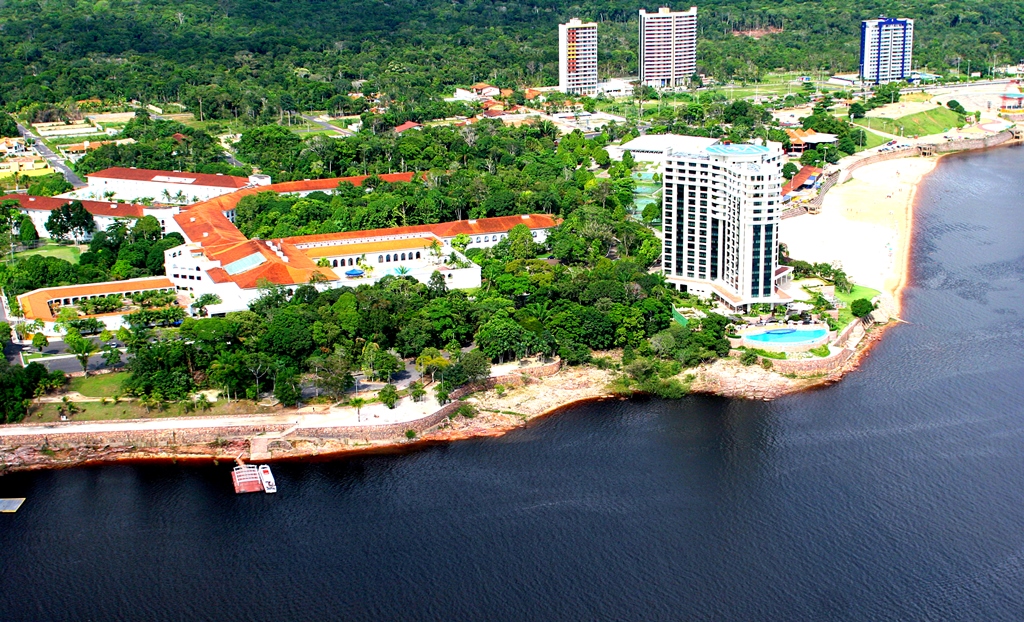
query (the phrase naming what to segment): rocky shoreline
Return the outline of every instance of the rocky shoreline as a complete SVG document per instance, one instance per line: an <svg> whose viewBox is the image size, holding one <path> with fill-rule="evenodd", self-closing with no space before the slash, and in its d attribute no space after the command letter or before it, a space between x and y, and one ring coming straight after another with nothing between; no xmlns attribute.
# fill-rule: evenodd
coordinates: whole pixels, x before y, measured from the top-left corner
<svg viewBox="0 0 1024 622"><path fill-rule="evenodd" d="M608 389L616 373L592 366L562 368L552 375L536 378L518 387L497 387L466 395L462 401L477 410L474 416L459 415L445 420L411 439L401 435L374 440L357 440L349 438L322 438L288 437L284 447L272 448L268 456L260 456L261 462L336 458L354 454L406 451L430 445L474 438L501 436L530 422L584 402L622 397ZM117 462L198 463L231 464L237 456L250 457L251 438L237 436L214 443L188 444L144 447L125 442L99 445L56 444L49 446L29 445L0 447L0 473ZM735 358L726 358L685 372L680 379L689 381L691 392L743 399L770 400L834 383L855 369L893 322L868 331L857 347L854 355L834 371L809 377L786 375L764 369L758 365L744 366Z"/></svg>

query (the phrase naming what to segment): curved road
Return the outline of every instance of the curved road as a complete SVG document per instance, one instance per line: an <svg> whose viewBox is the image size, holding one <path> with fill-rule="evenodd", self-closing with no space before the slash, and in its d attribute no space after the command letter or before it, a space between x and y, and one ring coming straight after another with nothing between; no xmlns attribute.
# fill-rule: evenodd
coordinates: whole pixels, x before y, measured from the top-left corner
<svg viewBox="0 0 1024 622"><path fill-rule="evenodd" d="M19 122L17 126L19 132L26 140L31 139L34 143L33 148L49 162L50 166L63 174L67 181L77 188L85 186L87 184L70 169L63 158L51 150L41 139Z"/></svg>

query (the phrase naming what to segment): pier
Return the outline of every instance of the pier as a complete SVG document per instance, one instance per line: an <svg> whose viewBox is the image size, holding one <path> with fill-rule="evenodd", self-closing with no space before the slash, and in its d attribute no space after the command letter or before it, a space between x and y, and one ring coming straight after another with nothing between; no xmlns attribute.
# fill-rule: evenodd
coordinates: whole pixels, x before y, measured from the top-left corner
<svg viewBox="0 0 1024 622"><path fill-rule="evenodd" d="M258 466L244 464L240 455L236 460L237 465L232 472L232 480L236 494L250 493L255 492L264 492L263 484L258 471Z"/></svg>

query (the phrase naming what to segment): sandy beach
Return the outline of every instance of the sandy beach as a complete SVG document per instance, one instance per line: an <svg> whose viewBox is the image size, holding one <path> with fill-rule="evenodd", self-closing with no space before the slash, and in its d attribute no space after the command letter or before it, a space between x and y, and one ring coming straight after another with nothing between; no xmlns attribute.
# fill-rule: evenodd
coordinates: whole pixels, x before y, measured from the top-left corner
<svg viewBox="0 0 1024 622"><path fill-rule="evenodd" d="M787 246L791 257L814 263L823 262L840 264L854 283L882 291L890 296L895 312L899 311L899 292L906 278L913 219L913 203L916 186L936 165L938 158L906 158L867 165L854 171L851 179L831 190L825 197L820 214L800 216L782 221L780 238Z"/></svg>

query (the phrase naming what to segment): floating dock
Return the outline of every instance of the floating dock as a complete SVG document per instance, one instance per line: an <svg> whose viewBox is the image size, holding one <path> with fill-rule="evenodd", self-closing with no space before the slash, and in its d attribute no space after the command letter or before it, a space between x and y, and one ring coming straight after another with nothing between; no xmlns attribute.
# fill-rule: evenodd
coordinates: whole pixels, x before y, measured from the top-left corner
<svg viewBox="0 0 1024 622"><path fill-rule="evenodd" d="M237 465L232 472L232 478L234 487L236 494L259 492L264 492L264 485L257 466L244 464L240 455L236 460Z"/></svg>
<svg viewBox="0 0 1024 622"><path fill-rule="evenodd" d="M277 489L273 476L268 465L257 466L245 464L239 456L236 460L237 465L232 472L233 483L236 494L258 492L275 493Z"/></svg>
<svg viewBox="0 0 1024 622"><path fill-rule="evenodd" d="M0 500L0 513L16 513L26 499L24 498L4 498Z"/></svg>

